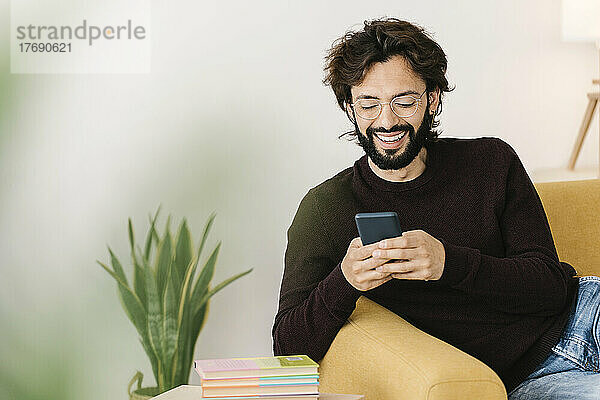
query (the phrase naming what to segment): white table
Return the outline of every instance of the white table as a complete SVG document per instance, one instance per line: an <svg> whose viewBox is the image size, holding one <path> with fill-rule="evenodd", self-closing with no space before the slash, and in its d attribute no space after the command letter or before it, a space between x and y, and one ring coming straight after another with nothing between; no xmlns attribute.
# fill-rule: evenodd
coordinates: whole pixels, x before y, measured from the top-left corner
<svg viewBox="0 0 600 400"><path fill-rule="evenodd" d="M201 386L191 385L182 385L172 389L157 396L152 398L154 400L202 400L202 393ZM363 395L333 394L321 393L319 395L319 400L360 400L365 399Z"/></svg>

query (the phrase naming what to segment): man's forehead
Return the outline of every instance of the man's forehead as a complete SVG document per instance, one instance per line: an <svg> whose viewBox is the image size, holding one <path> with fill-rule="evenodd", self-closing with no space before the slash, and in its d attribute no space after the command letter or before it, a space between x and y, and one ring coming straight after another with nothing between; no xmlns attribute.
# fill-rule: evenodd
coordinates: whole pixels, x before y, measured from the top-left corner
<svg viewBox="0 0 600 400"><path fill-rule="evenodd" d="M401 56L396 56L383 63L375 63L368 69L362 82L358 85L352 86L351 91L354 98L363 97L390 98L402 94L418 94L422 93L426 86L424 81L417 75L414 72L408 63Z"/></svg>

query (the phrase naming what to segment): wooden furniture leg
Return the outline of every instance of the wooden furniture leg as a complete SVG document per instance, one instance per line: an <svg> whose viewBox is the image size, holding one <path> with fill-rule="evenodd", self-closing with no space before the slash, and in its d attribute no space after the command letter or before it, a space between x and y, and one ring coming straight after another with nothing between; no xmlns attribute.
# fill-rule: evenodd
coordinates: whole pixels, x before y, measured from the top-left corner
<svg viewBox="0 0 600 400"><path fill-rule="evenodd" d="M568 164L568 169L573 170L577 159L579 155L582 145L590 125L595 110L600 98L600 92L596 92L594 93L588 93L589 102L580 128L579 133Z"/></svg>

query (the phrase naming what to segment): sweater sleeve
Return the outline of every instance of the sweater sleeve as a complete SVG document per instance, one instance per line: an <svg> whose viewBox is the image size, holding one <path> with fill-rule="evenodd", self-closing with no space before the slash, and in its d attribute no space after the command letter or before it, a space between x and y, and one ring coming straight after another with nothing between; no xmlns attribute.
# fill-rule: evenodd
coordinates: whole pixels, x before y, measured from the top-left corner
<svg viewBox="0 0 600 400"><path fill-rule="evenodd" d="M505 248L505 258L499 258L484 254L477 249L455 245L441 238L446 254L443 274L439 282L478 297L495 309L508 313L547 316L558 314L566 307L568 282L576 272L570 265L559 261L545 212L536 190L515 151L508 144L501 142L509 158L509 163L504 192L504 208L499 221Z"/></svg>
<svg viewBox="0 0 600 400"><path fill-rule="evenodd" d="M360 292L347 281L341 269L341 260L335 259L333 244L326 231L320 214L313 188L302 200L292 223L287 232L288 241L285 256L285 264L280 291L279 306L272 330L274 355L282 355L305 354L317 362L322 359L340 329L353 311Z"/></svg>

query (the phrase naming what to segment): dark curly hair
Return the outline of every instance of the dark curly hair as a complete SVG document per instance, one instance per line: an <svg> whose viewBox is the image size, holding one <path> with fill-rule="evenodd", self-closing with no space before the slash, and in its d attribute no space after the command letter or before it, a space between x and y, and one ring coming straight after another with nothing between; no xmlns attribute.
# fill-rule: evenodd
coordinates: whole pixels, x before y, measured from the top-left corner
<svg viewBox="0 0 600 400"><path fill-rule="evenodd" d="M339 106L356 126L355 122L348 113L346 105L352 102L351 87L360 84L364 78L366 73L374 63L385 62L394 56L399 55L405 59L419 77L425 81L428 94L439 88L440 94L438 106L435 114L436 118L442 111L442 99L443 93L452 91L445 76L447 67L447 59L443 50L430 36L424 29L411 23L394 18L384 18L364 21L364 29L358 32L350 31L346 32L344 36L335 41L325 57L325 65L324 70L326 74L323 83L332 87ZM439 133L431 129L427 139L433 141L438 137ZM339 136L349 135L351 139L356 138L356 131L352 130ZM434 119L432 129L439 125L439 119Z"/></svg>

